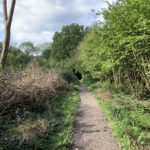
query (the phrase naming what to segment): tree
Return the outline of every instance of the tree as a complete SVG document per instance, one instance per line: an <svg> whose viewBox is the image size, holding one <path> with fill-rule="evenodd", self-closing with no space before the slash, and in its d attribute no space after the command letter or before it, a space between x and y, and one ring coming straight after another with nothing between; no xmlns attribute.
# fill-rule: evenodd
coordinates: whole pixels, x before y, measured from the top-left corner
<svg viewBox="0 0 150 150"><path fill-rule="evenodd" d="M7 7L8 7L7 4L7 0L3 0L2 3L3 9L4 25L5 30L4 35L3 47L0 60L1 67L4 68L5 66L6 61L9 49L10 39L10 35L12 20L14 12L16 0L12 0L11 3L9 14L8 16Z"/></svg>
<svg viewBox="0 0 150 150"><path fill-rule="evenodd" d="M0 42L0 54L2 50L2 42Z"/></svg>
<svg viewBox="0 0 150 150"><path fill-rule="evenodd" d="M10 68L15 70L20 69L26 66L27 66L31 59L31 57L23 52L18 48L14 46L10 45L9 52L7 58L6 64L7 68Z"/></svg>
<svg viewBox="0 0 150 150"><path fill-rule="evenodd" d="M24 42L20 44L19 48L23 51L28 55L33 55L37 53L38 53L39 49L38 47L34 46L35 45L31 42Z"/></svg>
<svg viewBox="0 0 150 150"><path fill-rule="evenodd" d="M85 77L89 78L93 80L106 81L110 81L111 84L115 85L116 88L128 89L128 91L133 91L137 94L143 95L144 94L149 95L150 89L150 52L149 48L150 44L150 37L149 39L150 31L150 14L148 13L150 10L150 1L140 0L119 0L113 4L109 4L109 7L103 10L100 14L102 14L104 19L103 22L97 22L89 31L85 36L77 50L78 67L85 73Z"/></svg>
<svg viewBox="0 0 150 150"><path fill-rule="evenodd" d="M74 51L79 43L82 39L84 36L84 26L83 26L76 24L73 23L73 24L68 25L63 27L61 31L62 32L57 32L54 34L52 46L51 53L53 57L54 58L63 60L67 58L69 58L73 55Z"/></svg>
<svg viewBox="0 0 150 150"><path fill-rule="evenodd" d="M38 46L36 46L31 42L24 42L20 44L19 48L28 55L33 55L31 56L38 55L39 55L41 50L42 49Z"/></svg>
<svg viewBox="0 0 150 150"><path fill-rule="evenodd" d="M50 58L52 49L50 46L49 48L47 48L43 51L42 56L44 58L48 60Z"/></svg>

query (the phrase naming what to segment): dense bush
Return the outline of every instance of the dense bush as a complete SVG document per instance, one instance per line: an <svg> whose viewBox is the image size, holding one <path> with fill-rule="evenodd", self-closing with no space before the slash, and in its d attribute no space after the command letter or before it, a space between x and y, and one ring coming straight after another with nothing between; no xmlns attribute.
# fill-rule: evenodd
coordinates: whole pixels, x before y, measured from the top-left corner
<svg viewBox="0 0 150 150"><path fill-rule="evenodd" d="M137 95L141 95L148 96L150 92L150 47L149 49L150 41L150 17L149 13L150 9L150 2L143 0L119 0L112 4L106 9L99 13L102 14L104 18L104 21L95 23L83 40L80 45L78 49L78 54L77 60L79 68L81 68L86 76L91 77L95 80L104 81L108 80L110 83L114 84L116 88L128 89L128 91L132 91Z"/></svg>
<svg viewBox="0 0 150 150"><path fill-rule="evenodd" d="M69 82L78 83L78 81L77 77L76 77L71 69L65 69L61 71L61 74L64 80L69 81L67 82L71 83Z"/></svg>
<svg viewBox="0 0 150 150"><path fill-rule="evenodd" d="M0 115L9 115L13 117L16 117L16 112L17 110L17 114L20 110L22 115L22 111L43 111L47 105L49 101L58 91L66 88L66 82L56 73L51 71L47 72L44 73L41 69L34 69L34 67L27 67L29 68L25 70L18 74L13 74L13 75L12 79L9 74L9 76L3 75L0 76Z"/></svg>

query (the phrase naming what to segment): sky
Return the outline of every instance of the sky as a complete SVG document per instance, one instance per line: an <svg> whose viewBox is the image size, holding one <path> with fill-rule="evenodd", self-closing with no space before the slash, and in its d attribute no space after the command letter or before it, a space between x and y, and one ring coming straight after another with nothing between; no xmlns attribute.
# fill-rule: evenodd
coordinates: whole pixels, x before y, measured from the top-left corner
<svg viewBox="0 0 150 150"><path fill-rule="evenodd" d="M52 40L52 38L55 32L61 30L62 26L67 25L73 23L77 23L82 25L89 26L95 21L99 19L101 19L102 18L97 16L90 10L94 9L97 10L101 10L102 8L106 8L107 6L106 2L103 1L105 0L17 0L12 24L11 35L11 43L15 44L19 44L26 41L30 41L34 43L35 44L40 44L53 41ZM2 0L0 0L0 42L3 38L3 30L2 5ZM108 0L110 3L114 0ZM12 0L8 0L8 4L9 6L9 2Z"/></svg>

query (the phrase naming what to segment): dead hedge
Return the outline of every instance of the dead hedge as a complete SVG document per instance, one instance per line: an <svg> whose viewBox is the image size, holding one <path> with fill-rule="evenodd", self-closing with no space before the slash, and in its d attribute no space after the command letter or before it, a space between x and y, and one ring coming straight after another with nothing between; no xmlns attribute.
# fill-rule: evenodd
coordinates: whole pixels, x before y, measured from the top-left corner
<svg viewBox="0 0 150 150"><path fill-rule="evenodd" d="M50 103L53 96L55 95L61 90L66 88L67 84L58 74L52 71L46 72L44 72L38 68L39 69L35 69L31 68L33 69L26 69L25 71L18 73L20 74L15 74L11 77L7 75L0 74L0 116L12 115L13 116L17 115L19 112L26 111L42 111L47 107L47 103Z"/></svg>

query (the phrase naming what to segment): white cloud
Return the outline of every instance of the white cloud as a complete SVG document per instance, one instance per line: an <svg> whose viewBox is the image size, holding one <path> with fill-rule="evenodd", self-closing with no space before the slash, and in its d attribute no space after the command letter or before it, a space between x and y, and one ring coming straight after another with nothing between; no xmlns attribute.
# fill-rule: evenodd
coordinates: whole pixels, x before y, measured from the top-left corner
<svg viewBox="0 0 150 150"><path fill-rule="evenodd" d="M85 25L90 25L93 21L97 19L97 17L89 10L94 9L100 10L102 8L106 7L106 2L105 4L103 0L71 0L73 1L67 0L17 0L14 17L13 19L12 30L12 41L15 42L20 43L24 41L31 41L35 43L37 43L50 42L55 31L60 30L60 28L64 25L69 24L74 22L77 23ZM0 27L0 41L1 39L1 33L2 27ZM0 26L1 24L1 9L0 11ZM1 5L0 3L0 8L2 8ZM8 0L9 2L12 0ZM108 0L111 1L113 0Z"/></svg>
<svg viewBox="0 0 150 150"><path fill-rule="evenodd" d="M15 37L15 40L19 42L27 41L31 41L35 43L35 44L39 44L47 42L51 42L53 35L53 33L52 32L48 32L44 31L42 32L30 32L30 34L27 32L21 32L21 34L17 33L18 34L13 34L12 32L12 37Z"/></svg>

